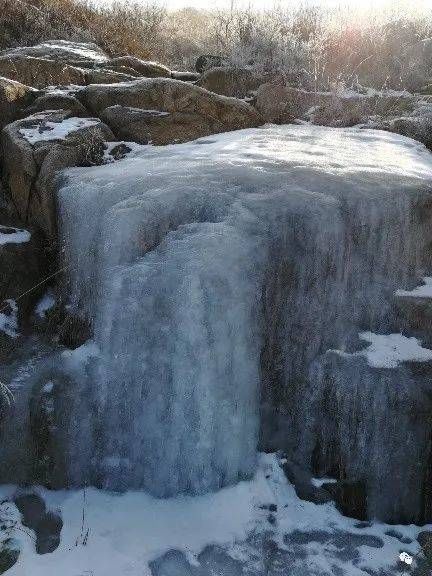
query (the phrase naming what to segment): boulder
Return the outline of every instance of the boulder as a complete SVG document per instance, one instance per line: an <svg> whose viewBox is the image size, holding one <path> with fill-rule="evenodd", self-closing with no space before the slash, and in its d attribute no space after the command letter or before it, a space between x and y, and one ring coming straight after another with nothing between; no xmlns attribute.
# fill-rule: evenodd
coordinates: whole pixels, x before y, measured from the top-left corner
<svg viewBox="0 0 432 576"><path fill-rule="evenodd" d="M13 55L0 56L0 75L8 78L39 89L49 86L60 85L82 85L86 84L86 78L83 70L69 65L63 62L44 58L39 58L18 54L11 54Z"/></svg>
<svg viewBox="0 0 432 576"><path fill-rule="evenodd" d="M373 124L370 127L396 133L411 138L420 142L432 150L432 117L410 116L391 119L388 121L384 120Z"/></svg>
<svg viewBox="0 0 432 576"><path fill-rule="evenodd" d="M8 538L0 542L0 574L4 574L11 568L15 565L18 560L20 553L19 547L17 542L12 539Z"/></svg>
<svg viewBox="0 0 432 576"><path fill-rule="evenodd" d="M34 531L36 538L36 551L39 555L53 552L59 546L60 540L60 534L63 524L61 517L57 514L51 511L47 511L45 502L38 494L33 493L15 496L14 502L22 516L22 525Z"/></svg>
<svg viewBox="0 0 432 576"><path fill-rule="evenodd" d="M242 98L246 97L250 92L255 90L262 84L268 82L268 78L258 74L251 68L225 67L217 67L205 71L197 83L197 85L210 91L221 95Z"/></svg>
<svg viewBox="0 0 432 576"><path fill-rule="evenodd" d="M132 141L142 144L164 145L172 143L179 143L193 140L208 132L208 125L205 119L191 113L177 112L171 113L154 110L144 110L116 105L107 108L101 113L101 117L114 133L118 139Z"/></svg>
<svg viewBox="0 0 432 576"><path fill-rule="evenodd" d="M45 235L52 238L56 236L56 217L54 201L54 183L56 173L64 167L84 164L89 165L102 162L104 142L115 139L111 130L98 119L87 119L72 117L69 112L61 110L40 113L12 123L5 127L1 136L1 149L3 160L3 181L9 192L20 218L26 223L32 224L43 231Z"/></svg>
<svg viewBox="0 0 432 576"><path fill-rule="evenodd" d="M109 67L118 66L134 69L139 76L150 78L165 77L171 77L171 70L162 64L156 62L146 61L140 59L132 56L123 56L121 57L114 58L107 64Z"/></svg>
<svg viewBox="0 0 432 576"><path fill-rule="evenodd" d="M96 69L89 70L85 72L86 84L110 84L115 83L126 82L134 79L136 75L105 68L100 68Z"/></svg>
<svg viewBox="0 0 432 576"><path fill-rule="evenodd" d="M341 514L360 520L365 520L368 518L367 507L367 489L366 484L362 481L339 481L336 483L323 483L322 488L332 495Z"/></svg>
<svg viewBox="0 0 432 576"><path fill-rule="evenodd" d="M72 95L60 93L47 93L35 99L32 105L23 111L22 116L25 117L32 115L39 112L55 110L62 110L70 112L71 115L77 117L88 117L88 112L78 99Z"/></svg>
<svg viewBox="0 0 432 576"><path fill-rule="evenodd" d="M196 61L195 68L197 72L201 74L208 70L212 68L218 67L229 66L230 64L229 60L221 56L211 55L200 55Z"/></svg>
<svg viewBox="0 0 432 576"><path fill-rule="evenodd" d="M17 118L21 109L27 106L32 102L38 92L30 87L8 78L0 77L0 130L6 125Z"/></svg>
<svg viewBox="0 0 432 576"><path fill-rule="evenodd" d="M18 47L0 52L0 57L7 56L13 56L17 55L48 59L63 62L80 61L92 63L100 63L107 62L109 58L102 49L93 43L85 43L62 40L52 40L28 47Z"/></svg>
<svg viewBox="0 0 432 576"><path fill-rule="evenodd" d="M110 85L91 85L80 91L78 97L93 114L100 115L116 130L120 128L121 117L123 116L125 124L131 126L129 131L124 125L121 130L121 138L132 138L137 133L137 141L144 141L143 133L153 133L161 143L184 141L211 134L257 126L262 124L262 119L253 107L241 100L220 96L190 84L175 80L174 79L142 79L124 84ZM131 109L154 111L146 114L136 113ZM170 116L160 115L156 112L168 112ZM175 131L170 138L169 130L172 126ZM184 133L181 127L184 123ZM150 132L148 126L153 127Z"/></svg>

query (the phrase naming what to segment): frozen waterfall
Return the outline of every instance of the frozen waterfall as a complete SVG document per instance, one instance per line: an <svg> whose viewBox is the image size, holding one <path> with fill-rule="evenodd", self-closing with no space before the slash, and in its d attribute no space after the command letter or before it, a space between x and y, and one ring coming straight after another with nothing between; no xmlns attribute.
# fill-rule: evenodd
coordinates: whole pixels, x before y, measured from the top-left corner
<svg viewBox="0 0 432 576"><path fill-rule="evenodd" d="M309 473L365 482L368 490L368 515L391 520L424 520L432 508L424 493L432 473L425 464L431 455L430 410L424 407L429 393L428 352L414 365L409 358L395 368L369 366L358 333L391 334L404 330L394 303L395 291L412 289L420 277L432 275L431 191L432 163L429 151L413 141L384 132L304 126L267 126L160 148L137 146L128 158L112 165L68 170L59 192L60 222L65 262L70 264L69 290L71 308L91 321L94 339L74 352L63 352L58 368L69 384L58 384L67 398L67 417L53 427L54 444L69 455L59 482L68 485L93 484L112 489L141 488L159 496L210 491L252 475L258 450L281 450ZM395 470L407 470L391 484Z"/></svg>

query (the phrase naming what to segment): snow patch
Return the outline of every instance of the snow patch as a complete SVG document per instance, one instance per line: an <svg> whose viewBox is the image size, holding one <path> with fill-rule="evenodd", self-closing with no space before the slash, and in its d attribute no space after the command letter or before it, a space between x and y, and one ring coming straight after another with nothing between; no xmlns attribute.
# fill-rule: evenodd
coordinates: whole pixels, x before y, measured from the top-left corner
<svg viewBox="0 0 432 576"><path fill-rule="evenodd" d="M31 235L29 231L21 229L5 226L0 225L0 245L26 243L30 241Z"/></svg>
<svg viewBox="0 0 432 576"><path fill-rule="evenodd" d="M422 347L418 339L397 334L380 335L369 332L364 332L359 334L359 338L371 344L366 349L356 353L366 357L369 365L376 368L396 368L402 363L411 361L423 362L432 360L432 350L427 349Z"/></svg>
<svg viewBox="0 0 432 576"><path fill-rule="evenodd" d="M38 303L35 309L36 315L43 319L45 318L47 312L54 307L56 301L52 291L48 291L41 299Z"/></svg>
<svg viewBox="0 0 432 576"><path fill-rule="evenodd" d="M394 294L398 297L409 297L428 298L432 298L432 277L424 277L423 280L424 284L417 287L410 291L402 290L397 290Z"/></svg>
<svg viewBox="0 0 432 576"><path fill-rule="evenodd" d="M93 126L99 123L98 119L81 118L73 117L59 122L46 121L36 127L19 129L19 133L31 144L44 141L63 140L71 133L81 129Z"/></svg>

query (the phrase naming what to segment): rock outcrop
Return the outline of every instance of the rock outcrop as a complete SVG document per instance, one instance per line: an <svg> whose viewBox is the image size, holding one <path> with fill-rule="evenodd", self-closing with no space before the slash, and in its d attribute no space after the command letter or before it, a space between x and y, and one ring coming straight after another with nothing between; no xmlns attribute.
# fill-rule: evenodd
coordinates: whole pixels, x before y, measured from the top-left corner
<svg viewBox="0 0 432 576"><path fill-rule="evenodd" d="M82 103L95 115L100 115L119 137L142 142L152 140L156 143L182 142L211 134L257 126L262 123L262 119L253 107L240 100L220 96L190 84L171 79L141 79L129 83L114 85L97 85L89 86L79 92L78 96Z"/></svg>
<svg viewBox="0 0 432 576"><path fill-rule="evenodd" d="M0 77L0 130L6 125L17 118L22 108L29 106L36 96L37 91L30 87L10 79L2 77Z"/></svg>
<svg viewBox="0 0 432 576"><path fill-rule="evenodd" d="M222 95L231 97L244 98L261 85L268 82L269 78L258 73L251 68L225 67L220 67L216 68L212 68L204 72L202 76L197 83L197 85L210 91Z"/></svg>
<svg viewBox="0 0 432 576"><path fill-rule="evenodd" d="M3 162L3 182L22 221L37 226L49 237L55 237L56 223L56 215L53 195L55 174L62 168L82 164L89 165L102 162L104 141L114 140L113 132L98 119L73 118L69 112L61 110L56 112L43 112L12 123L5 127L1 136L1 150Z"/></svg>

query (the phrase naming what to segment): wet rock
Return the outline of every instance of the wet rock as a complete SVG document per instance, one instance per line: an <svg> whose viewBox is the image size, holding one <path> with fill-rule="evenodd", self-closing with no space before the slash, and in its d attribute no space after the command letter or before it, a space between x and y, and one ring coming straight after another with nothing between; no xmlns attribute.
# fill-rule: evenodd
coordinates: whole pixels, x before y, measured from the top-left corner
<svg viewBox="0 0 432 576"><path fill-rule="evenodd" d="M322 487L313 486L311 479L311 475L292 462L287 460L281 465L287 478L294 486L297 496L302 499L318 504L323 504L332 500L333 498L329 491Z"/></svg>

